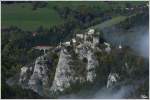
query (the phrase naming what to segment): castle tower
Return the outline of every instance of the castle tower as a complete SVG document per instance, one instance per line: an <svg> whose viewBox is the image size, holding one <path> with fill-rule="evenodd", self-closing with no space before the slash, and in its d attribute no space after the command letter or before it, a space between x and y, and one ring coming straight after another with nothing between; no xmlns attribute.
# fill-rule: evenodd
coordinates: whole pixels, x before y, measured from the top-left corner
<svg viewBox="0 0 150 100"><path fill-rule="evenodd" d="M100 32L98 32L94 34L93 37L93 48L95 48L95 46L99 44L99 40Z"/></svg>
<svg viewBox="0 0 150 100"><path fill-rule="evenodd" d="M87 43L87 37L88 37L86 33L84 36L84 43Z"/></svg>
<svg viewBox="0 0 150 100"><path fill-rule="evenodd" d="M93 36L93 44L94 48L98 43L99 45L99 37Z"/></svg>

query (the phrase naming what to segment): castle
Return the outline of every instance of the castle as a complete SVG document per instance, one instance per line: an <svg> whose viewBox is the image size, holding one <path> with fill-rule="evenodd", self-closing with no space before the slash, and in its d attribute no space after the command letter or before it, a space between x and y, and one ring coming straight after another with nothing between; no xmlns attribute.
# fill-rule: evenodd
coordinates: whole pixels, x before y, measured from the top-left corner
<svg viewBox="0 0 150 100"><path fill-rule="evenodd" d="M75 34L75 35L71 40L61 43L60 41L60 43L56 48L55 50L58 49L60 50L62 48L73 47L73 50L74 48L76 54L78 54L80 50L80 48L81 50L83 46L85 50L86 49L89 49L98 50L102 51L101 50L98 46L100 42L100 34L101 36L100 32L96 32L95 29L91 29L87 30L85 33ZM37 46L33 48L36 49L37 49L41 51L42 49L44 52L44 54L46 54L46 50L47 51L53 47L47 46ZM105 50L106 52L110 52L111 50L110 44L105 42L103 43L105 46ZM119 46L120 50L122 48L121 45ZM64 50L66 50L65 48Z"/></svg>
<svg viewBox="0 0 150 100"><path fill-rule="evenodd" d="M64 47L73 46L71 47L75 48L76 53L78 53L78 48L80 48L83 44L94 49L99 43L99 39L100 33L99 32L95 32L95 30L93 29L89 29L88 31L82 34L76 34L74 38L69 41L62 43L60 43L60 46L66 46Z"/></svg>

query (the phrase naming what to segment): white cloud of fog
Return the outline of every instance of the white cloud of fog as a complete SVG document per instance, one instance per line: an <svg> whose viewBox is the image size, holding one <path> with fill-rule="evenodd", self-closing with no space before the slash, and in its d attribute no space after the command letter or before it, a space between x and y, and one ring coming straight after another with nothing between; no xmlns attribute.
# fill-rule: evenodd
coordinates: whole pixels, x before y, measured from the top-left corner
<svg viewBox="0 0 150 100"><path fill-rule="evenodd" d="M136 50L139 54L140 55L146 58L150 57L149 56L149 34L143 34L145 35L140 35L139 38L140 39L134 42L134 48L135 46L134 50Z"/></svg>
<svg viewBox="0 0 150 100"><path fill-rule="evenodd" d="M114 89L108 88L105 87L100 89L97 91L92 91L95 92L91 94L93 95L88 96L90 95L82 93L84 92L83 90L81 94L81 90L80 93L74 94L70 94L58 97L60 98L58 99L67 99L65 98L70 99L81 99L85 98L96 99L123 99L128 96L130 95L130 93L134 91L134 90L133 86L129 85L131 86L127 85L128 86L122 86L118 89ZM90 89L89 92L91 91Z"/></svg>
<svg viewBox="0 0 150 100"><path fill-rule="evenodd" d="M101 89L95 94L93 98L96 99L122 99L129 95L134 89L133 90L132 86L123 86L119 89L115 90L113 88L113 90L105 88Z"/></svg>
<svg viewBox="0 0 150 100"><path fill-rule="evenodd" d="M105 32L104 37L106 40L107 41L111 43L116 46L117 46L121 43L122 45L126 45L130 47L135 53L136 54L140 56L142 56L146 58L150 57L149 56L149 35L148 28L145 24L145 26L138 26L131 29L127 31L123 30L120 30L116 28L109 29L103 30L104 34Z"/></svg>

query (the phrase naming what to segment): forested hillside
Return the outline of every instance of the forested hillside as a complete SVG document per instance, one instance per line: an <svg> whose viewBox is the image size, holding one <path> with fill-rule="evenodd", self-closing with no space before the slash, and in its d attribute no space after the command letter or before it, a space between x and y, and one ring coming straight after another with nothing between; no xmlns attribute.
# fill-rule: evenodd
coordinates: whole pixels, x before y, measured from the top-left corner
<svg viewBox="0 0 150 100"><path fill-rule="evenodd" d="M34 63L35 59L43 54L39 51L32 48L39 45L49 45L53 47L57 47L60 42L64 42L69 40L74 37L78 33L82 33L89 28L93 28L98 31L102 33L102 39L108 42L112 42L114 48L118 43L122 43L122 45L127 42L131 43L134 39L132 40L136 34L138 29L143 29L145 30L140 32L148 32L148 22L149 18L148 9L148 2L141 1L129 2L112 2L110 1L106 2L102 1L100 2L96 1L92 2L91 1L81 2L76 1L70 2L44 2L46 1L38 2L34 2L36 1L30 2L7 2L3 1L1 5L1 59L1 75L1 79L2 98L47 98L40 95L36 93L31 90L25 90L18 86L12 87L8 86L6 83L7 80L12 77L17 73L19 73L22 66L28 65ZM144 75L145 71L146 82L148 80L147 73L147 69L143 69L141 73L137 74L141 70L139 65L142 64L146 67L148 63L147 60L142 60L146 58L140 58L142 56L138 54L139 58L133 63L131 61L134 59L130 58L131 64L136 65L140 68L135 69L134 73L132 77L137 78ZM106 65L103 63L115 61L113 62L120 60L115 55L117 51L114 49L113 54L109 57L104 54L97 54L98 59L102 60L102 64L104 72L108 70L110 65ZM130 34L125 36L128 40L124 41L118 40L120 41L116 43L115 39L109 38L110 37L121 36L121 34ZM58 59L59 59L57 54L51 54L51 56L55 62L53 66L56 67ZM144 93L147 93L147 83L146 85L140 88ZM121 54L127 57L123 59L127 61L128 57L128 54ZM130 45L125 45L126 48L132 49ZM100 75L106 74L99 70L98 70ZM116 66L114 62L112 66Z"/></svg>

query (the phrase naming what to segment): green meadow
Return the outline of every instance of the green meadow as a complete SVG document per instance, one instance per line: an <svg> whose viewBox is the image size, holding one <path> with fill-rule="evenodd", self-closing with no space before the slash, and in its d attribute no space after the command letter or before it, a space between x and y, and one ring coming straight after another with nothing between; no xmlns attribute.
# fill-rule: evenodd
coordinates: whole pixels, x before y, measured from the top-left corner
<svg viewBox="0 0 150 100"><path fill-rule="evenodd" d="M106 2L81 2L77 1L67 2L58 2L54 1L52 2L48 2L47 6L43 8L38 8L35 10L32 9L32 4L30 3L21 3L7 4L9 5L3 4L1 6L1 22L2 28L5 28L11 26L16 26L24 30L28 30L33 31L37 29L38 27L43 26L45 28L49 28L56 25L62 24L65 20L59 16L57 12L53 9L54 6L58 6L58 7L62 6L66 6L72 8L70 9L74 9L78 7L79 6L91 6L95 5L101 7L99 8L104 10L108 9L110 6L111 5ZM111 4L112 7L125 7L125 2L117 2L117 4ZM132 4L136 4L137 5L141 3L139 2L135 2ZM114 5L116 6L113 6Z"/></svg>
<svg viewBox="0 0 150 100"><path fill-rule="evenodd" d="M26 30L34 30L38 27L43 26L44 28L48 28L54 25L61 24L63 21L59 16L56 11L55 11L51 8L46 8L48 7L43 8L39 8L36 10L32 10L32 8L31 4L25 3L21 4L14 4L6 5L2 5L2 18L1 16L2 22L2 27L8 27L13 25Z"/></svg>

